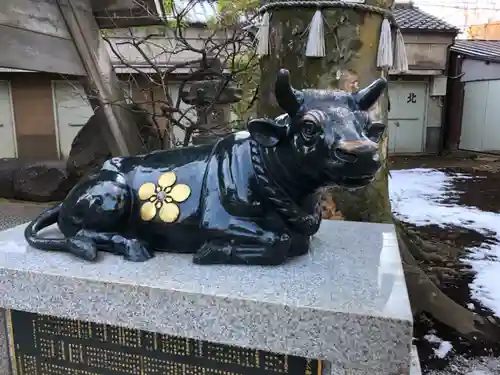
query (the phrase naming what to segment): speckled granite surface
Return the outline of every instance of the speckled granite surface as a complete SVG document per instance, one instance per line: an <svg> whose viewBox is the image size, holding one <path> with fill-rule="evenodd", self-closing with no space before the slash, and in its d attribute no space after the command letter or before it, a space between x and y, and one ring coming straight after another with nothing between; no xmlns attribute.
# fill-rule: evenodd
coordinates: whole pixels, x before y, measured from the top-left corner
<svg viewBox="0 0 500 375"><path fill-rule="evenodd" d="M1 307L111 324L313 358L329 360L332 374L409 374L412 318L394 231L392 225L325 221L313 241L311 253L279 267L196 266L192 264L190 256L162 254L145 263L129 263L116 256L106 254L96 263L85 263L66 254L45 252L28 248L23 239L24 225L0 233L0 301ZM57 235L53 228L48 234Z"/></svg>
<svg viewBox="0 0 500 375"><path fill-rule="evenodd" d="M0 308L0 374L7 375L11 374L11 365L9 357L9 339L7 330L6 319L6 313L4 309Z"/></svg>
<svg viewBox="0 0 500 375"><path fill-rule="evenodd" d="M419 359L417 348L413 345L412 347L411 356L411 364L410 375L422 375L422 372L420 364Z"/></svg>
<svg viewBox="0 0 500 375"><path fill-rule="evenodd" d="M21 202L14 202L2 201L0 204L0 231L20 224L29 220L37 215L47 207L49 206L45 204L37 204ZM0 307L0 375L9 375L11 370L8 349L9 351L7 333L6 329L5 310Z"/></svg>

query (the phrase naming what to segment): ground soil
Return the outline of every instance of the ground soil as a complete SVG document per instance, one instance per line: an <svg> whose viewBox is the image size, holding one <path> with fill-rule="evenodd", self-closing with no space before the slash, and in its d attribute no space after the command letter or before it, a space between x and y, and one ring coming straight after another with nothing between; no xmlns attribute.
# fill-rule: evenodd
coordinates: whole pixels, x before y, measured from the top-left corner
<svg viewBox="0 0 500 375"><path fill-rule="evenodd" d="M470 179L458 179L452 188L457 193L447 199L449 203L476 207L483 211L500 212L500 156L484 155L475 156L468 155L456 157L451 156L443 157L391 157L390 164L390 170L417 168L436 168L449 174L466 173L474 177ZM456 363L490 362L485 357L500 357L500 344L472 343L464 340L447 327L434 321L429 317L422 315L415 320L415 344L417 345L424 373L433 374L463 374L468 373ZM461 263L458 259L464 257L465 247L473 247L491 239L486 235L462 228L452 227L445 229L430 225L422 227L412 227L423 238L446 243L461 250L456 255L456 263ZM472 280L473 276L464 265L464 272L441 286L442 290L458 303L465 307L470 308L484 316L490 316L494 314L477 302L471 299L468 285ZM443 340L450 341L453 345L453 351L443 359L437 358L433 350L436 346L423 337L433 330ZM485 372L483 374L500 374L500 370Z"/></svg>

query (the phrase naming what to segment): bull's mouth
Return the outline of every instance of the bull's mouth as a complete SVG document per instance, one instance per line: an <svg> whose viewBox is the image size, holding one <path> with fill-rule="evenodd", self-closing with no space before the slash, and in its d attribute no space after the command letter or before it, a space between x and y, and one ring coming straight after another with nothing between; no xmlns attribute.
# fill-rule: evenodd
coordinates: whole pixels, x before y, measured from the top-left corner
<svg viewBox="0 0 500 375"><path fill-rule="evenodd" d="M369 184L374 180L374 176L370 175L371 176L351 177L346 177L342 179L339 181L339 185L343 185L342 186L355 188L356 187L361 187L365 186Z"/></svg>
<svg viewBox="0 0 500 375"><path fill-rule="evenodd" d="M371 183L374 179L377 172L378 172L379 168L364 168L360 170L352 164L343 162L336 160L330 160L326 165L325 171L327 176L331 183L350 188L354 188L363 187Z"/></svg>
<svg viewBox="0 0 500 375"><path fill-rule="evenodd" d="M326 173L331 182L331 183L335 184L349 188L354 188L363 187L371 183L375 179L375 174L370 174L354 176L352 175L350 176L342 175L343 170L338 168L327 168Z"/></svg>
<svg viewBox="0 0 500 375"><path fill-rule="evenodd" d="M341 180L340 183L341 184L348 187L350 186L355 187L359 186L360 187L365 186L372 182L375 178L375 176L371 176L353 177L347 177Z"/></svg>
<svg viewBox="0 0 500 375"><path fill-rule="evenodd" d="M349 177L345 177L345 176L340 179L336 181L337 185L348 188L360 188L368 185L374 180L375 176L373 175L365 175L363 176Z"/></svg>

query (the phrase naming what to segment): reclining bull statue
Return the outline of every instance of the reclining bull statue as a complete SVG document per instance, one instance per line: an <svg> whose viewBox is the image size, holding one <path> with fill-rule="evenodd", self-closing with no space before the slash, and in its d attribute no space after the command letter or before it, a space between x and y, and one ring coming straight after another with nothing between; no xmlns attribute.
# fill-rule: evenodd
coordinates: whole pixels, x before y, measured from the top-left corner
<svg viewBox="0 0 500 375"><path fill-rule="evenodd" d="M77 184L60 204L44 212L26 227L25 237L30 245L38 249L68 252L86 260L96 260L99 250L121 255L127 260L140 262L152 258L154 251L193 253L196 264L227 264L278 265L292 257L307 253L311 236L320 228L321 210L315 191L325 185L338 184L355 188L370 184L380 167L378 143L385 125L372 123L367 111L375 103L387 86L387 81L381 77L367 87L355 93L319 90L296 90L291 87L289 71L280 70L275 85L275 96L279 105L286 113L276 119L255 119L248 122L248 130L231 134L214 144L160 151L138 156L113 158L105 162L100 170ZM55 222L65 238L45 238L37 233Z"/></svg>

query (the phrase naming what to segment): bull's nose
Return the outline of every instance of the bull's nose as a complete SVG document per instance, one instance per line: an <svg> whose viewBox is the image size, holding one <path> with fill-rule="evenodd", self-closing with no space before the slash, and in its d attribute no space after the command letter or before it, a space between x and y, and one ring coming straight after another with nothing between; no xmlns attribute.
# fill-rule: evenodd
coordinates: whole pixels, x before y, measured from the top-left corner
<svg viewBox="0 0 500 375"><path fill-rule="evenodd" d="M370 140L357 140L355 141L346 141L338 146L336 152L337 156L347 162L353 163L359 161L364 163L369 162L378 162L378 144ZM345 155L350 156L345 158Z"/></svg>
<svg viewBox="0 0 500 375"><path fill-rule="evenodd" d="M378 144L368 139L359 139L361 140L351 141L344 141L337 147L343 151L350 152L373 152L373 151L378 149Z"/></svg>

